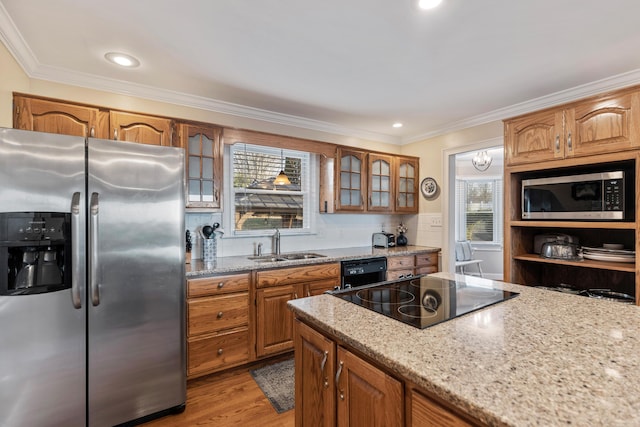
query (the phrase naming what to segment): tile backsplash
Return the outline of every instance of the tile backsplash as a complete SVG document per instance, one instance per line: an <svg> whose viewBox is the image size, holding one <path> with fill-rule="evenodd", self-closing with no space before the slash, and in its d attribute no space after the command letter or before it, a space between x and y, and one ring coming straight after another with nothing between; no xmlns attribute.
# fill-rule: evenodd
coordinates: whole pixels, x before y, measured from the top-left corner
<svg viewBox="0 0 640 427"><path fill-rule="evenodd" d="M281 252L286 252L367 246L371 245L371 234L382 230L396 234L396 228L400 222L404 222L409 228L407 235L410 244L417 244L431 246L438 246L436 241L428 243L436 237L434 233L430 233L426 236L417 236L421 232L426 232L417 227L417 215L386 215L364 214L318 214L315 219L315 230L312 234L296 235L287 235L286 230L282 232L281 243ZM272 253L272 244L271 233L262 236L240 237L233 237L230 229L227 233L227 224L223 224L223 215L219 213L186 213L185 218L185 227L191 232L193 245L192 259L202 259L202 239L201 230L204 225L210 225L216 222L221 224L221 229L224 233L217 241L217 257L250 255L254 254L257 244L262 243L264 254Z"/></svg>

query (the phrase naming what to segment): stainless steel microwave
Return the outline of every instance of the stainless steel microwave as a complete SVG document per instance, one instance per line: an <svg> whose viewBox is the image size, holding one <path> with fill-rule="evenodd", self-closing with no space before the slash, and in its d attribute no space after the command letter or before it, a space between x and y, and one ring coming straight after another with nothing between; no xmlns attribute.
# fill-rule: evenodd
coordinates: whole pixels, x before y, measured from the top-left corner
<svg viewBox="0 0 640 427"><path fill-rule="evenodd" d="M522 180L522 219L592 220L633 220L633 180L628 172L622 171L602 172Z"/></svg>

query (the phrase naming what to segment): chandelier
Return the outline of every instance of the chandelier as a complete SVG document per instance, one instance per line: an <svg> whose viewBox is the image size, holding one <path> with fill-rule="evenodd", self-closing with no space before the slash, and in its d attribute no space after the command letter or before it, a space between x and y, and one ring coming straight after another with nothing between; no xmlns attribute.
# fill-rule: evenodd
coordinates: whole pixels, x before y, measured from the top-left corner
<svg viewBox="0 0 640 427"><path fill-rule="evenodd" d="M487 170L490 166L492 161L492 157L488 153L486 150L485 151L479 152L472 158L472 164L477 170L482 172Z"/></svg>

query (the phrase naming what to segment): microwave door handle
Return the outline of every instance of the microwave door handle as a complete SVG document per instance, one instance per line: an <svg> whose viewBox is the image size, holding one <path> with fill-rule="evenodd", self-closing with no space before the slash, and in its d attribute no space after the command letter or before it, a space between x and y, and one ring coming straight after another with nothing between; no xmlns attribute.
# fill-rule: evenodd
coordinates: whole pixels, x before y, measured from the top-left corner
<svg viewBox="0 0 640 427"><path fill-rule="evenodd" d="M74 192L71 204L71 264L72 268L71 277L71 294L73 307L76 309L82 309L82 304L79 281L81 275L80 266L82 261L79 246L81 233L80 226L80 192Z"/></svg>
<svg viewBox="0 0 640 427"><path fill-rule="evenodd" d="M94 192L91 196L90 205L90 220L89 243L89 267L90 271L89 278L89 285L92 305L97 307L100 303L100 299L98 277L99 266L97 253L98 251L98 240L99 194Z"/></svg>

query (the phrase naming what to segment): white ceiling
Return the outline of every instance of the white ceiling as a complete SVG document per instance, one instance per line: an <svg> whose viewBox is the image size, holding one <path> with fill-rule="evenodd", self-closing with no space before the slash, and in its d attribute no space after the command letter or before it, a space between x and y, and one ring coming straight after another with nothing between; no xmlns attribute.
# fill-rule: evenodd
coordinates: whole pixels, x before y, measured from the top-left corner
<svg viewBox="0 0 640 427"><path fill-rule="evenodd" d="M640 0L445 0L437 10L419 11L412 0L108 0L0 0L0 38L30 77L105 90L312 129L394 143L411 142L453 130L500 119L615 88L640 83ZM132 54L142 62L140 67L123 71L102 58L109 50ZM406 124L400 130L390 127L396 120Z"/></svg>

